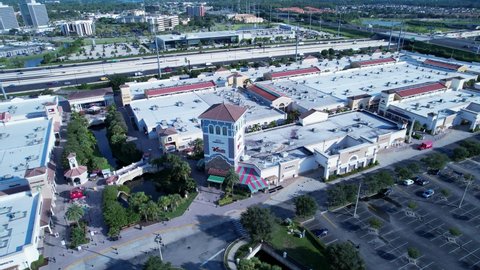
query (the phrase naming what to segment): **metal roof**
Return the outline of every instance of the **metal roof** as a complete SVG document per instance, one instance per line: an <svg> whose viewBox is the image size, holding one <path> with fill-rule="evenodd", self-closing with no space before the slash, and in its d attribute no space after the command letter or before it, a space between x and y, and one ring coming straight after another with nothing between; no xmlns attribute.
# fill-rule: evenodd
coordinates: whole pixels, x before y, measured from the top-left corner
<svg viewBox="0 0 480 270"><path fill-rule="evenodd" d="M208 81L206 82L201 82L190 84L181 85L166 87L153 89L145 90L145 96L150 97L159 96L168 94L186 92L204 89L211 88L215 87L215 83L212 81Z"/></svg>
<svg viewBox="0 0 480 270"><path fill-rule="evenodd" d="M282 71L278 72L271 72L270 75L273 78L283 78L293 76L306 75L310 74L319 73L321 70L317 67L310 67L308 68L301 68L293 70Z"/></svg>
<svg viewBox="0 0 480 270"><path fill-rule="evenodd" d="M431 59L426 59L424 62L424 64L438 67L453 70L457 70L462 67L462 65L449 63L439 61Z"/></svg>

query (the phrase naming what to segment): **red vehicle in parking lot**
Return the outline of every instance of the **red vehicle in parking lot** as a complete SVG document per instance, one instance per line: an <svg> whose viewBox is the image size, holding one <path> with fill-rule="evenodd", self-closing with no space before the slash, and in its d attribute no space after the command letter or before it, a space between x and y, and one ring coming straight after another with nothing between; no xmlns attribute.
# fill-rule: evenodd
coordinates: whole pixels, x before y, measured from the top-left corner
<svg viewBox="0 0 480 270"><path fill-rule="evenodd" d="M433 147L433 142L431 141L424 141L418 148L418 150L422 150L429 149Z"/></svg>

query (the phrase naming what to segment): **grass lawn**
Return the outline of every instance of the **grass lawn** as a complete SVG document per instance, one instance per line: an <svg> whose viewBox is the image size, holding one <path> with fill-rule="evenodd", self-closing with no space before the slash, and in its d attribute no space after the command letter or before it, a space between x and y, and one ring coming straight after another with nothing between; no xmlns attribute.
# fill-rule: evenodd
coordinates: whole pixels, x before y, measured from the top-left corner
<svg viewBox="0 0 480 270"><path fill-rule="evenodd" d="M199 194L196 192L192 192L191 194L190 192L188 199L181 203L175 210L171 212L167 212L165 215L168 219L172 219L176 217L178 217L184 214L184 213L196 197Z"/></svg>
<svg viewBox="0 0 480 270"><path fill-rule="evenodd" d="M288 255L298 262L311 269L329 269L326 259L323 253L317 248L315 243L308 237L300 238L295 235L288 234L287 227L282 225L276 224L273 229L271 241L269 241L273 248L281 252L286 251Z"/></svg>

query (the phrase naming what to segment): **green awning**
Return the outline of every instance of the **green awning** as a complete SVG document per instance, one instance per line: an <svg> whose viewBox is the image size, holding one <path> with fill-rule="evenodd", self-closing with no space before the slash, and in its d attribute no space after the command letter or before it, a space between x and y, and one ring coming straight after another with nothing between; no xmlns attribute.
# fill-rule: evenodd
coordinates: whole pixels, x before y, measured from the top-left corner
<svg viewBox="0 0 480 270"><path fill-rule="evenodd" d="M220 176L210 175L207 180L207 181L215 183L221 184L223 183L225 178Z"/></svg>

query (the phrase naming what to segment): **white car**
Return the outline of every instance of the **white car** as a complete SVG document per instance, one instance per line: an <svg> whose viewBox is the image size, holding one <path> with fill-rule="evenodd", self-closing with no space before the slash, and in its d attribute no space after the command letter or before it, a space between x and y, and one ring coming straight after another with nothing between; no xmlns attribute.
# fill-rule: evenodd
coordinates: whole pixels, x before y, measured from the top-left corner
<svg viewBox="0 0 480 270"><path fill-rule="evenodd" d="M409 186L415 183L414 182L414 181L410 179L407 179L403 181L403 183L405 186Z"/></svg>

